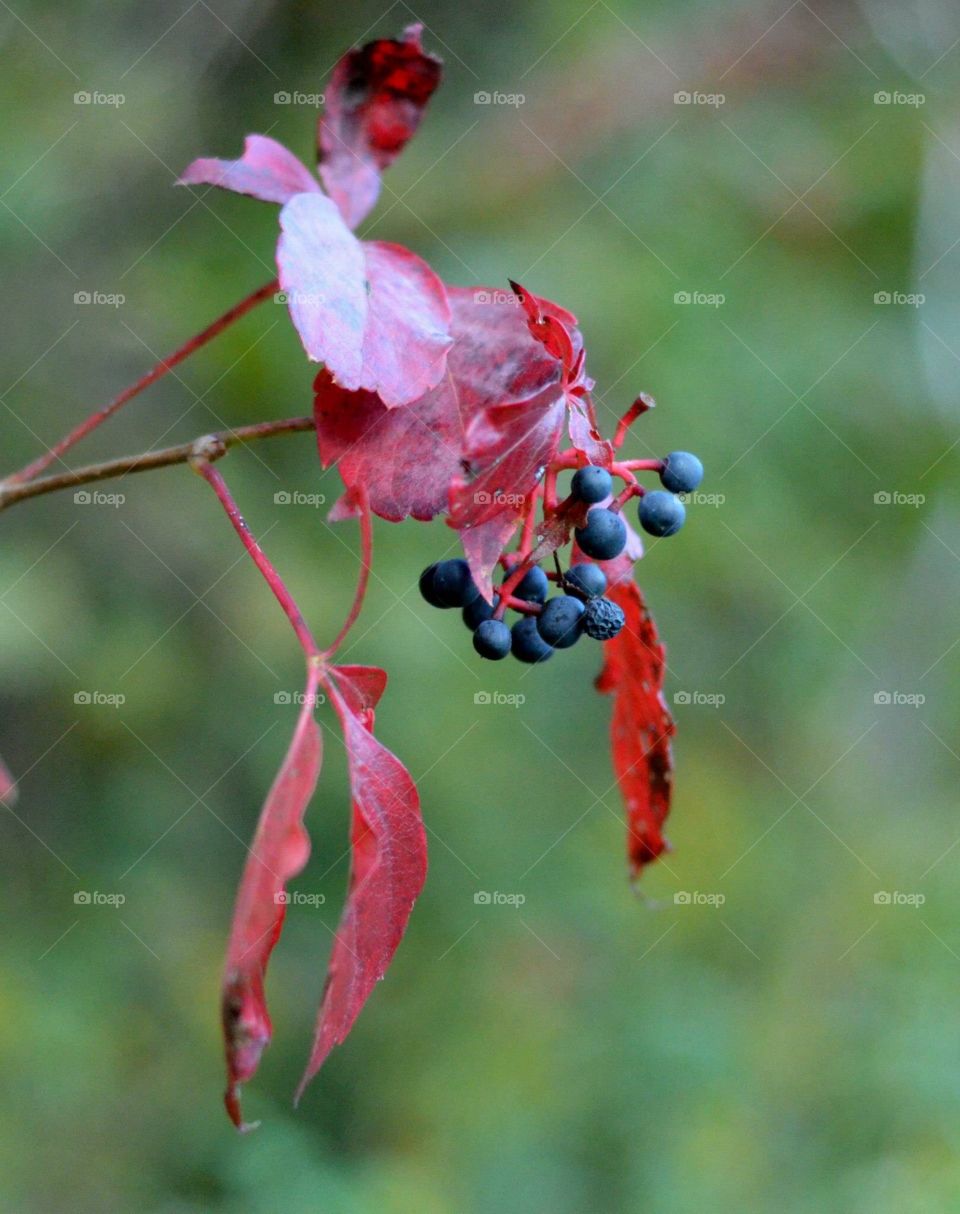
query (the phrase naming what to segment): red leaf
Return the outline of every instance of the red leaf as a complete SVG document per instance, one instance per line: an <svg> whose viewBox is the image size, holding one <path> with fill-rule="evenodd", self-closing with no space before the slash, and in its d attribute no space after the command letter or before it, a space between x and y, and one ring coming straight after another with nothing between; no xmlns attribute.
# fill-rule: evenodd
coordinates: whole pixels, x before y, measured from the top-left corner
<svg viewBox="0 0 960 1214"><path fill-rule="evenodd" d="M211 158L203 158L192 161L176 183L185 185L208 184L257 198L264 201L284 204L297 193L320 193L319 185L308 169L289 151L273 139L255 134L246 137L242 158L233 161Z"/></svg>
<svg viewBox="0 0 960 1214"><path fill-rule="evenodd" d="M336 463L347 486L365 484L373 511L394 522L409 515L425 521L448 508L451 483L463 476L464 462L481 457L471 449L467 428L486 408L508 402L538 401L548 389L547 408L556 399L560 381L559 364L529 335L520 310L500 292L448 287L452 311L451 330L454 341L447 358L447 375L435 388L400 409L388 410L382 399L371 393L343 391L322 371L315 382L315 413L320 457L325 468Z"/></svg>
<svg viewBox="0 0 960 1214"><path fill-rule="evenodd" d="M504 513L476 526L465 526L460 532L461 542L474 582L487 602L492 602L493 595L492 574L517 527L519 520L513 513Z"/></svg>
<svg viewBox="0 0 960 1214"><path fill-rule="evenodd" d="M238 891L228 951L222 998L222 1011L227 1060L228 1082L225 1101L229 1115L240 1130L255 1128L243 1124L238 1086L253 1077L272 1031L264 993L264 980L268 961L282 929L286 905L284 895L286 882L303 870L311 849L302 819L318 779L322 756L321 734L313 716L317 678L315 667L310 667L305 700L290 747L264 805Z"/></svg>
<svg viewBox="0 0 960 1214"><path fill-rule="evenodd" d="M324 362L339 385L345 389L377 392L388 409L416 399L442 379L449 345L450 309L444 285L423 260L401 246L376 242L361 243L348 229L332 201L320 193L295 195L283 208L280 217L282 233L277 249L280 285L288 294L289 311L310 358Z"/></svg>
<svg viewBox="0 0 960 1214"><path fill-rule="evenodd" d="M614 694L612 725L613 764L627 810L629 860L634 877L639 876L644 865L656 859L669 846L660 831L669 811L672 786L672 764L670 739L676 729L661 695L666 655L637 586L632 580L618 582L606 593L626 612L626 625L618 636L604 645L605 665L596 685L599 691Z"/></svg>
<svg viewBox="0 0 960 1214"><path fill-rule="evenodd" d="M377 668L335 666L327 686L344 730L352 794L351 871L347 901L336 935L310 1059L297 1094L297 1099L335 1045L342 1043L377 982L383 977L404 933L412 907L424 884L427 865L426 840L416 787L402 763L373 736L374 708L385 686L386 674Z"/></svg>
<svg viewBox="0 0 960 1214"><path fill-rule="evenodd" d="M15 804L18 796L18 791L16 783L11 773L0 758L0 802L10 805Z"/></svg>
<svg viewBox="0 0 960 1214"><path fill-rule="evenodd" d="M380 189L380 178L418 128L424 109L441 78L441 61L423 52L420 40L422 25L411 25L401 40L381 39L349 52L338 62L327 89L325 111L319 122L319 171L325 187L351 228L356 227L376 204Z"/></svg>

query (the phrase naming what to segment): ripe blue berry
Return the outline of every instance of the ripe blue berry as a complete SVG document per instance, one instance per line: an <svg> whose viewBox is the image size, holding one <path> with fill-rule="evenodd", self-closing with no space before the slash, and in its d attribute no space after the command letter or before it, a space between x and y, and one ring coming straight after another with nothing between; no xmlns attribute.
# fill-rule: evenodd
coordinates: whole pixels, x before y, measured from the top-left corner
<svg viewBox="0 0 960 1214"><path fill-rule="evenodd" d="M627 535L625 523L618 513L606 508L595 507L588 513L585 526L575 530L576 541L580 548L586 555L598 560L607 560L615 558L622 552L626 544Z"/></svg>
<svg viewBox="0 0 960 1214"><path fill-rule="evenodd" d="M499 596L494 596L493 606L489 603L479 594L463 608L462 615L464 623L471 631L475 631L479 624L492 618L494 609L499 603Z"/></svg>
<svg viewBox="0 0 960 1214"><path fill-rule="evenodd" d="M625 623L625 614L618 604L608 598L592 598L586 605L583 620L583 631L593 639L603 641L610 640L621 631Z"/></svg>
<svg viewBox="0 0 960 1214"><path fill-rule="evenodd" d="M419 580L419 589L422 596L427 603L433 607L440 608L445 605L437 595L434 583L434 579L437 568L437 563L433 563L422 571Z"/></svg>
<svg viewBox="0 0 960 1214"><path fill-rule="evenodd" d="M701 484L704 473L703 465L699 458L689 452L677 451L669 453L665 458L664 466L660 473L661 482L666 489L674 493L691 493Z"/></svg>
<svg viewBox="0 0 960 1214"><path fill-rule="evenodd" d="M526 663L538 663L548 660L554 654L554 649L541 638L537 629L537 621L535 617L525 616L513 626L511 631L513 655L520 661Z"/></svg>
<svg viewBox="0 0 960 1214"><path fill-rule="evenodd" d="M493 660L502 660L511 652L511 633L509 628L502 620L488 619L479 624L473 635L473 642L476 652L482 657Z"/></svg>
<svg viewBox="0 0 960 1214"><path fill-rule="evenodd" d="M661 490L646 493L640 500L638 511L640 524L649 534L659 537L674 535L682 527L685 520L685 508L682 502L671 493Z"/></svg>
<svg viewBox="0 0 960 1214"><path fill-rule="evenodd" d="M570 647L579 639L582 619L585 610L583 602L579 599L569 595L560 595L549 600L536 618L536 627L541 639L554 648L560 649Z"/></svg>
<svg viewBox="0 0 960 1214"><path fill-rule="evenodd" d="M588 563L580 563L572 566L564 577L565 587L579 597L590 598L601 595L605 592L607 585L607 578L603 571L597 565Z"/></svg>
<svg viewBox="0 0 960 1214"><path fill-rule="evenodd" d="M544 571L538 566L532 566L526 573L512 592L514 596L525 601L536 603L542 603L546 600L549 588L549 581Z"/></svg>
<svg viewBox="0 0 960 1214"><path fill-rule="evenodd" d="M574 496L589 504L595 504L610 496L612 492L612 477L608 470L602 467L590 465L577 470L572 479L571 489Z"/></svg>
<svg viewBox="0 0 960 1214"><path fill-rule="evenodd" d="M434 568L432 583L433 593L443 607L451 608L464 606L471 601L478 593L466 561L462 557L439 562Z"/></svg>

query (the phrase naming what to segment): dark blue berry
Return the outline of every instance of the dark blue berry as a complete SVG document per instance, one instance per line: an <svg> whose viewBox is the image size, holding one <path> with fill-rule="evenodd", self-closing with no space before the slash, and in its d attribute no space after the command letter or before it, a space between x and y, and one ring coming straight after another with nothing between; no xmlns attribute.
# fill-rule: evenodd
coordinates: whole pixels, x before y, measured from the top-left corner
<svg viewBox="0 0 960 1214"><path fill-rule="evenodd" d="M477 596L478 592L471 576L467 561L461 558L441 561L435 566L432 581L433 593L442 606L450 608L464 606Z"/></svg>
<svg viewBox="0 0 960 1214"><path fill-rule="evenodd" d="M586 555L598 560L608 560L617 557L624 549L627 537L626 526L620 515L607 508L594 507L588 514L584 527L576 529L575 535L578 546Z"/></svg>
<svg viewBox="0 0 960 1214"><path fill-rule="evenodd" d="M590 598L602 595L607 587L607 579L602 569L594 564L580 563L572 566L566 574L564 580L567 589L580 597Z"/></svg>
<svg viewBox="0 0 960 1214"><path fill-rule="evenodd" d="M645 494L640 500L638 511L640 524L649 534L659 537L674 535L682 527L685 520L685 508L682 502L673 494L663 490L655 490Z"/></svg>
<svg viewBox="0 0 960 1214"><path fill-rule="evenodd" d="M536 626L541 639L554 648L566 648L571 646L579 639L582 619L585 610L583 602L579 599L569 595L560 595L549 600L536 618Z"/></svg>
<svg viewBox="0 0 960 1214"><path fill-rule="evenodd" d="M586 503L595 504L610 496L612 492L612 477L607 469L597 466L587 466L576 471L572 479L571 489L574 496Z"/></svg>
<svg viewBox="0 0 960 1214"><path fill-rule="evenodd" d="M546 600L549 589L549 581L544 571L538 566L533 566L526 572L521 580L512 592L514 596L525 601L536 603L542 603Z"/></svg>
<svg viewBox="0 0 960 1214"><path fill-rule="evenodd" d="M499 596L494 596L493 606L489 603L479 594L463 608L462 615L464 623L471 631L475 631L479 624L492 618L494 609L499 603Z"/></svg>
<svg viewBox="0 0 960 1214"><path fill-rule="evenodd" d="M586 604L583 620L583 631L593 639L603 641L610 640L620 632L625 623L625 614L619 605L608 598L593 598Z"/></svg>
<svg viewBox="0 0 960 1214"><path fill-rule="evenodd" d="M703 479L704 471L702 463L699 458L689 452L678 451L669 453L665 458L664 466L660 473L660 479L665 488L674 493L690 493L697 489Z"/></svg>
<svg viewBox="0 0 960 1214"><path fill-rule="evenodd" d="M541 638L537 629L537 621L535 617L525 616L513 626L511 631L513 655L520 661L526 663L539 663L547 660L554 654L554 649Z"/></svg>
<svg viewBox="0 0 960 1214"><path fill-rule="evenodd" d="M512 640L510 629L502 620L488 619L479 624L473 635L473 642L476 652L482 657L493 660L502 660L510 653Z"/></svg>
<svg viewBox="0 0 960 1214"><path fill-rule="evenodd" d="M446 606L438 597L435 589L434 580L438 564L434 563L424 569L419 578L419 589L422 596L429 605L439 608Z"/></svg>

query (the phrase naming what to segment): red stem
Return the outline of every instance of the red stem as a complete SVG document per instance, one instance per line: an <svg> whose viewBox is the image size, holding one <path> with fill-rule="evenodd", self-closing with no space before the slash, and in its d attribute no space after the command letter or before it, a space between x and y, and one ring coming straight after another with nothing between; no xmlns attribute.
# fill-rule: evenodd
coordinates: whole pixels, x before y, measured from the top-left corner
<svg viewBox="0 0 960 1214"><path fill-rule="evenodd" d="M325 661L332 658L346 637L361 612L368 585L372 563L373 547L372 520L367 489L361 485L353 490L353 497L360 511L359 515L361 532L361 567L354 599L349 613L334 641L321 655Z"/></svg>
<svg viewBox="0 0 960 1214"><path fill-rule="evenodd" d="M37 477L75 445L118 411L127 403L243 316L259 303L273 295L278 290L278 282L274 279L246 297L117 396L104 407L93 413L41 456L6 480L7 485L18 484Z"/></svg>
<svg viewBox="0 0 960 1214"><path fill-rule="evenodd" d="M309 662L321 659L321 652L300 610L279 574L265 554L252 534L221 474L202 454L192 461L192 466L210 485L224 509L231 523L289 620Z"/></svg>

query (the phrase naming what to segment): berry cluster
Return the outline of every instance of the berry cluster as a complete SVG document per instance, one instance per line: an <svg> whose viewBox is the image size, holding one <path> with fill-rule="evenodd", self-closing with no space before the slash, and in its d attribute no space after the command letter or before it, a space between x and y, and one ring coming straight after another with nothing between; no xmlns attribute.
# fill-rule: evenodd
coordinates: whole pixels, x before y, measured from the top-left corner
<svg viewBox="0 0 960 1214"><path fill-rule="evenodd" d="M606 596L607 576L598 565L587 562L573 564L566 573L546 574L529 551L502 557L506 579L489 604L481 594L464 559L454 558L432 564L419 576L420 593L428 604L443 609L461 608L463 621L473 634L474 648L481 657L499 661L511 654L525 664L547 661L557 649L569 648L583 635L602 641L613 639L625 625L624 611ZM579 466L573 474L570 494L563 506L587 512L573 532L580 551L593 561L611 561L622 554L627 544L627 528L620 509L629 496L639 496L639 523L648 533L662 538L676 533L685 522L685 508L677 494L693 492L702 480L703 468L699 458L687 452L673 452L661 461L648 462L658 470L664 489L646 492L637 485L630 465L614 465L612 470L596 465ZM613 476L615 472L628 482L622 497L613 499ZM509 608L522 616L511 628L503 618ZM551 580L557 583L560 593L548 598Z"/></svg>

